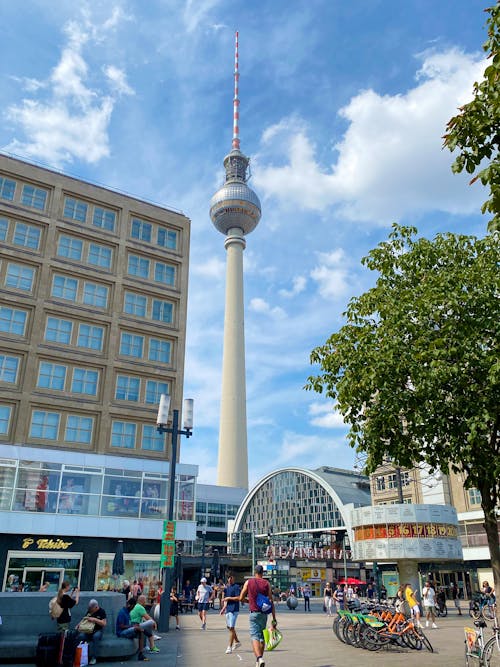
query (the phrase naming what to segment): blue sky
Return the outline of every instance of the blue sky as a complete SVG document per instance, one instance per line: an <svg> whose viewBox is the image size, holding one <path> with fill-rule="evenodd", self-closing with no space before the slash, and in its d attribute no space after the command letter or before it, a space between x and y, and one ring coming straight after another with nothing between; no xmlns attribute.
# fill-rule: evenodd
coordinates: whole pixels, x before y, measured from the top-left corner
<svg viewBox="0 0 500 667"><path fill-rule="evenodd" d="M446 122L471 95L472 86L484 69L484 3L470 0L274 0L112 0L75 3L55 0L26 0L0 3L2 54L0 61L0 149L86 179L183 211L192 221L185 395L195 399L195 436L182 444L181 461L200 464L200 482L215 483L216 476L223 326L225 263L224 239L209 222L209 200L223 181L222 159L231 148L234 32L240 32L240 147L252 159L252 186L262 201L262 220L248 239L245 254L245 286L249 472L251 485L267 472L286 465L352 467L356 456L346 443L346 428L330 401L302 389L311 371L308 353L342 325L342 314L350 298L365 291L376 278L359 264L362 257L388 235L391 222L415 225L428 238L442 231L484 235L486 220L478 213L485 194L480 185L468 187L466 177L451 175L451 155L440 148Z"/></svg>

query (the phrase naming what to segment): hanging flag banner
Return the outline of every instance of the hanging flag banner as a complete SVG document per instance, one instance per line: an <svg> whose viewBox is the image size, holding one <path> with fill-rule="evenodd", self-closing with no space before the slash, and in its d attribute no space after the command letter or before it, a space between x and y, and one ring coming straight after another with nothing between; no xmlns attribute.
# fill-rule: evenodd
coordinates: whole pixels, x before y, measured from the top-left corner
<svg viewBox="0 0 500 667"><path fill-rule="evenodd" d="M170 521L166 520L163 524L163 530L161 550L161 567L173 568L175 561L175 521Z"/></svg>

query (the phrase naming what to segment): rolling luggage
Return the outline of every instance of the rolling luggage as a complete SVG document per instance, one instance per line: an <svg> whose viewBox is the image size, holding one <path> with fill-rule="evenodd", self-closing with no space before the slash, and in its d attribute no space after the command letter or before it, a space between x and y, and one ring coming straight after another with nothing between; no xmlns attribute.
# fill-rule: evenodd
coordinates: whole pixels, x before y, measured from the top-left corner
<svg viewBox="0 0 500 667"><path fill-rule="evenodd" d="M61 667L73 667L74 658L75 656L76 648L79 642L78 637L80 633L76 630L69 630L64 634L64 638L63 645L61 650L60 663Z"/></svg>
<svg viewBox="0 0 500 667"><path fill-rule="evenodd" d="M64 646L64 633L56 632L58 633L52 633L40 634L37 643L35 658L35 663L36 667L54 667L58 665L62 656L62 650Z"/></svg>

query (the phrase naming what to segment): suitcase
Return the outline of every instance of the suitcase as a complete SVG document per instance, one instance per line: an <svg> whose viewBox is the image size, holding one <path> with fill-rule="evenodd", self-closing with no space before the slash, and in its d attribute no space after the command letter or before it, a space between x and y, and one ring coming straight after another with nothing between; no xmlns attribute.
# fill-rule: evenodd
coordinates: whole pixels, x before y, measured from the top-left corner
<svg viewBox="0 0 500 667"><path fill-rule="evenodd" d="M60 656L60 663L61 667L73 667L74 660L76 648L79 642L78 637L80 633L76 630L69 630L64 633L64 638Z"/></svg>
<svg viewBox="0 0 500 667"><path fill-rule="evenodd" d="M38 639L35 656L35 663L36 667L54 667L60 664L60 660L62 655L62 651L64 644L64 633L57 632L59 633L52 633L40 634Z"/></svg>

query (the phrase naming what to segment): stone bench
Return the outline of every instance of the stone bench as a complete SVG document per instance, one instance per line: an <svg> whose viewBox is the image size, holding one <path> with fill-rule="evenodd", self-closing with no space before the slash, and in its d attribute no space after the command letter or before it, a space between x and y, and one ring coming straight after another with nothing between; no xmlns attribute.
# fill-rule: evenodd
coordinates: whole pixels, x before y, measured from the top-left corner
<svg viewBox="0 0 500 667"><path fill-rule="evenodd" d="M48 607L50 599L54 597L54 593L26 592L0 593L0 614L2 621L0 628L0 662L14 658L20 661L34 660L39 634L57 632L57 623L50 618ZM125 638L120 638L115 635L116 621L119 610L124 606L125 598L122 593L85 591L80 593L79 604L72 608L71 628L75 627L87 610L89 599L96 598L107 615L107 625L102 639L97 645L96 657L103 659L114 658L129 659L137 652L136 642Z"/></svg>

